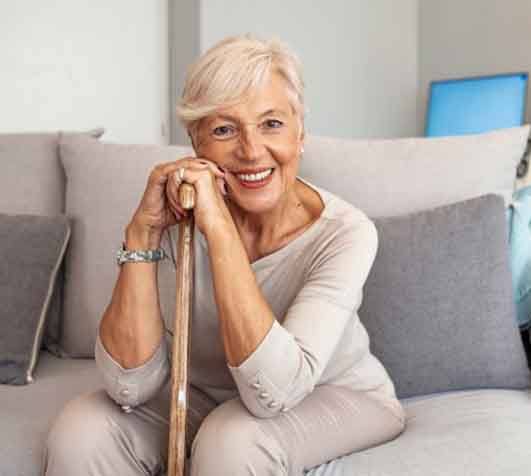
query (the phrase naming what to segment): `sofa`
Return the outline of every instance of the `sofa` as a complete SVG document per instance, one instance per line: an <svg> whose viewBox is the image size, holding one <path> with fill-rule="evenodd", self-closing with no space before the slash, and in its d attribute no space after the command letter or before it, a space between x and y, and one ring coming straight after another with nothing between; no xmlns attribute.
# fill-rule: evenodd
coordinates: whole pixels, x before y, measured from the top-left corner
<svg viewBox="0 0 531 476"><path fill-rule="evenodd" d="M526 126L461 137L353 140L308 136L298 175L354 204L374 220L379 236L379 251L366 284L359 315L371 338L371 350L387 368L408 416L406 430L392 441L333 460L308 471L311 476L529 475L531 455L531 380L524 332L516 320L515 298L521 290L511 274L510 225L505 218L515 190L528 186L528 177L516 179L516 169L524 153L530 129ZM94 345L100 319L110 298L118 270L114 258L126 226L139 201L150 169L157 163L174 160L190 153L189 147L111 143L104 140L104 130L0 134L0 243L6 253L0 266L0 290L5 290L0 334L0 450L0 476L40 476L44 447L49 428L65 404L76 396L105 387L94 360ZM165 321L173 319L174 269L163 260L158 269L162 311ZM171 253L172 242L163 241L163 246Z"/></svg>

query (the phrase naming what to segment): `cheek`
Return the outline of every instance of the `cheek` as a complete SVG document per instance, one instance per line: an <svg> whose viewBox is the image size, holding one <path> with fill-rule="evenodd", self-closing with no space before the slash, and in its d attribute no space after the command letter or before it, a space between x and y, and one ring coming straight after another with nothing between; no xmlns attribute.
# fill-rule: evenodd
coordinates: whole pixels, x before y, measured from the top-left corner
<svg viewBox="0 0 531 476"><path fill-rule="evenodd" d="M196 152L196 156L204 158L219 164L223 162L224 154L222 150L215 144L204 144L197 148Z"/></svg>
<svg viewBox="0 0 531 476"><path fill-rule="evenodd" d="M269 148L270 151L279 163L286 164L291 163L296 164L298 160L300 153L300 143L295 139L287 141L270 143Z"/></svg>

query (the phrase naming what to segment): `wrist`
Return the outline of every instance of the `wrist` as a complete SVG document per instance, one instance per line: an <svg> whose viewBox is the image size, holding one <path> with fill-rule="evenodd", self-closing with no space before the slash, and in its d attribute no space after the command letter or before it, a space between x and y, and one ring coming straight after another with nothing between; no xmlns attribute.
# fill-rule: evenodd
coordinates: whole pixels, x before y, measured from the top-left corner
<svg viewBox="0 0 531 476"><path fill-rule="evenodd" d="M214 222L210 222L209 226L203 232L207 241L223 239L230 235L234 233L238 234L237 228L232 220L221 219Z"/></svg>
<svg viewBox="0 0 531 476"><path fill-rule="evenodd" d="M160 248L162 233L158 230L156 230L152 227L139 225L132 222L126 227L125 234L125 245L127 249L132 250L142 249L143 250Z"/></svg>

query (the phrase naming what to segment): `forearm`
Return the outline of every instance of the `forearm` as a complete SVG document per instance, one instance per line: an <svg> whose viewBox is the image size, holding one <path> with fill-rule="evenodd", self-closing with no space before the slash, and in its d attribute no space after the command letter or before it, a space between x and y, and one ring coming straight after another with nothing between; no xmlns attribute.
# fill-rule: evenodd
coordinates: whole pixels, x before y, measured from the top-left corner
<svg viewBox="0 0 531 476"><path fill-rule="evenodd" d="M121 266L110 304L105 311L100 324L100 339L107 352L125 369L137 367L148 361L155 352L160 344L164 331L164 327L161 315L157 281L157 263L127 263ZM126 230L125 236L126 248L131 249L146 249L160 247L160 236L155 236L147 232L138 230L130 224Z"/></svg>
<svg viewBox="0 0 531 476"><path fill-rule="evenodd" d="M254 352L272 327L275 317L269 305L265 299L257 283L245 249L233 221L228 221L222 225L214 227L206 236L208 243L211 269L222 337L227 360L230 366L238 366L249 356Z"/></svg>
<svg viewBox="0 0 531 476"><path fill-rule="evenodd" d="M264 418L272 417L294 405L312 389L311 366L305 361L305 356L291 335L278 322L258 285L246 252L235 225L214 226L215 232L207 236L213 282L223 343L229 368L238 387L241 398L250 412L257 417Z"/></svg>

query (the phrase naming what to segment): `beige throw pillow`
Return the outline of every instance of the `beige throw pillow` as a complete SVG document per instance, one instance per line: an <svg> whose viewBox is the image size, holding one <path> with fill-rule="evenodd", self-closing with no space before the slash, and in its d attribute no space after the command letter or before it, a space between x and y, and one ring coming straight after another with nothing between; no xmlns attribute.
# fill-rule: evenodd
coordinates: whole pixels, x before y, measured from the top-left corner
<svg viewBox="0 0 531 476"><path fill-rule="evenodd" d="M63 136L60 143L60 155L67 177L66 200L66 215L72 219L72 237L65 261L66 270L63 315L62 349L71 357L93 357L96 332L103 313L110 300L119 269L115 260L115 254L125 237L124 232L140 201L152 168L160 163L173 161L193 153L190 148L175 146L137 145L126 145L101 142L85 136ZM165 273L159 280L160 285L176 286L168 260L164 260L159 266L159 273ZM168 244L164 239L163 246L169 252ZM162 310L167 313L165 303Z"/></svg>

